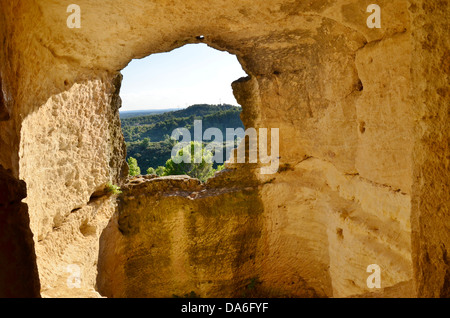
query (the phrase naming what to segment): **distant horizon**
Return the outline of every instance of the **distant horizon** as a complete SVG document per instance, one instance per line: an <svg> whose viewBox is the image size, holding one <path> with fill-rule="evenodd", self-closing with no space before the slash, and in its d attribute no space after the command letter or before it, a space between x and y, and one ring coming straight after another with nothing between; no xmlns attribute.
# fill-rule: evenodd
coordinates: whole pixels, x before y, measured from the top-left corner
<svg viewBox="0 0 450 318"><path fill-rule="evenodd" d="M154 109L139 109L123 110L119 109L119 112L143 112L150 111L154 112L166 110L180 110L184 108L162 108L158 109L156 108Z"/></svg>
<svg viewBox="0 0 450 318"><path fill-rule="evenodd" d="M142 112L151 111L153 112L171 110L181 110L186 109L192 106L199 105L210 105L215 106L228 105L241 108L242 106L238 104L230 104L226 103L218 104L198 103L200 104L194 104L187 106L179 108L155 108L147 109L141 108L143 109L137 109L123 110L119 109L119 112Z"/></svg>

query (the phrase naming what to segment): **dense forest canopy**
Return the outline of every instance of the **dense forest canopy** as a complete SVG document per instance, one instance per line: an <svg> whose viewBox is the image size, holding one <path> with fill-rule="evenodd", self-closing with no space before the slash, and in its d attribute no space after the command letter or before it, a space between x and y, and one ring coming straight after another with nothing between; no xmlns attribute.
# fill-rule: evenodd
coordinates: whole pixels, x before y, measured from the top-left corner
<svg viewBox="0 0 450 318"><path fill-rule="evenodd" d="M165 113L168 112L178 110L176 109L163 109L159 110L144 110L124 111L120 111L120 118L123 119L135 117L152 115Z"/></svg>
<svg viewBox="0 0 450 318"><path fill-rule="evenodd" d="M201 104L191 106L185 109L141 116L136 116L132 117L129 112L124 116L121 114L122 129L127 147L127 160L134 157L143 174L158 171L163 175L163 168L171 157L171 152L177 141L170 138L174 130L178 128L187 128L193 136L194 120L202 120L202 128L203 132L209 128L219 128L225 137L227 128L244 128L240 118L241 108L236 106L226 104L216 105ZM220 164L214 163L212 168L217 169Z"/></svg>

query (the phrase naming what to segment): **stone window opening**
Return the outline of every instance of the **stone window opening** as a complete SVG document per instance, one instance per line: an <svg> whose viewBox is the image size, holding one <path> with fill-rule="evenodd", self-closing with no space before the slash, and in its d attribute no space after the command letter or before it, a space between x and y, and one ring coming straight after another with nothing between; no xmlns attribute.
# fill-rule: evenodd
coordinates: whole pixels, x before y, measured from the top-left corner
<svg viewBox="0 0 450 318"><path fill-rule="evenodd" d="M131 176L144 175L155 175L160 176L179 175L184 171L188 175L204 182L217 172L222 170L233 149L237 148L240 140L226 140L226 129L245 129L240 118L241 107L233 95L231 82L247 76L236 57L228 52L221 52L204 44L189 44L168 52L150 55L143 59L133 60L122 71L123 77L120 95L122 99L121 118L121 126L127 148L127 160ZM195 142L200 140L203 144L204 161L212 160L212 163L206 162L185 165L181 164L170 170L167 163L177 142L186 142L185 136L176 140L172 138L172 133L179 128L187 128L191 134L186 138ZM206 131L216 128L220 130L222 136L210 135ZM202 42L205 38L204 34L195 37ZM216 144L223 143L223 147L212 146ZM201 119L201 126L196 126ZM212 158L206 158L208 153Z"/></svg>

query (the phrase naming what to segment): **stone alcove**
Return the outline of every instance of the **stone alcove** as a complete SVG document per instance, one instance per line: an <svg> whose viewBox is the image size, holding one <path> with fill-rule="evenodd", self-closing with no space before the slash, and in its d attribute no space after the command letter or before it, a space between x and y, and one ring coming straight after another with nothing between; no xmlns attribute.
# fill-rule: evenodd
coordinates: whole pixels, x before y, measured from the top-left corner
<svg viewBox="0 0 450 318"><path fill-rule="evenodd" d="M2 224L18 223L21 236L4 231L1 239L11 245L26 246L26 251L35 250L42 294L48 296L93 295L97 272L99 237L117 207L113 198L90 200L109 180L120 184L126 174L123 143L118 122L118 72L131 60L200 41L237 55L250 78L233 83L235 95L244 108L243 121L247 127L280 127L281 172L272 181L254 173L260 185L257 190L262 207L256 266L261 281L267 289L281 289L285 295L341 297L371 293L365 286L366 266L376 262L384 269L384 296L448 296L448 232L442 220L448 220L448 107L448 46L445 34L448 4L436 1L377 1L383 11L383 28L369 30L365 23L369 1L267 1L255 5L255 1L104 1L100 3L80 0L82 24L80 29L67 29L67 4L62 1L35 1L1 3L0 10L0 39L3 44L0 54L2 93L7 116L2 116L0 146L1 175L12 195L2 199ZM9 280L22 287L10 291L4 290L4 295L39 295L38 284L30 284L22 278L24 272L38 280L33 254L13 252L2 255ZM81 289L67 289L67 264L79 264L83 276ZM15 221L14 211L24 211L17 202L24 196L19 180L26 181L29 226L25 217Z"/></svg>

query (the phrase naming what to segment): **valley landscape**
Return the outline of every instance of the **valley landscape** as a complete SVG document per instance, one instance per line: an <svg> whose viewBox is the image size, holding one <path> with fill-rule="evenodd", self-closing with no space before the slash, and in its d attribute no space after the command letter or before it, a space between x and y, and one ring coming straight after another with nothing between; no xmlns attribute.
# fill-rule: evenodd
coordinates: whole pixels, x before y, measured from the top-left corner
<svg viewBox="0 0 450 318"><path fill-rule="evenodd" d="M175 144L178 140L171 139L172 133L175 129L182 128L187 128L193 137L194 133L194 120L202 120L202 136L204 131L210 128L218 128L225 136L227 128L231 129L244 128L240 119L241 109L240 107L229 105L204 105L193 105L183 110L171 111L152 111L160 114L143 115L139 114L133 115L128 112L121 113L122 130L127 148L127 159L131 158L135 158L142 173L148 172L150 168L161 171L161 167L165 167L167 160L171 159L171 152ZM214 162L213 167L217 169L219 165L224 164ZM224 141L223 152L225 152L226 145ZM236 140L236 145L238 144L240 140ZM224 158L225 161L230 158Z"/></svg>

